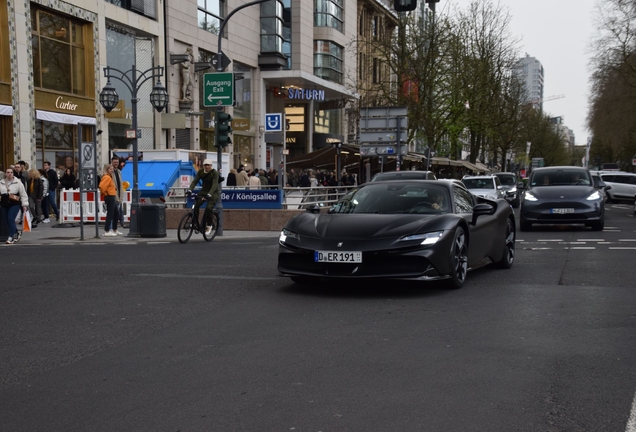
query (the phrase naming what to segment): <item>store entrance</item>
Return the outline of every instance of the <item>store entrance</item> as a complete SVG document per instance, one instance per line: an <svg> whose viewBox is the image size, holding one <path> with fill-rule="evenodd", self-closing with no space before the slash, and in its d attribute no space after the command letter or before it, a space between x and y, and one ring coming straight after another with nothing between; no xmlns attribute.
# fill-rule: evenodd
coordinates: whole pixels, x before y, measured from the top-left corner
<svg viewBox="0 0 636 432"><path fill-rule="evenodd" d="M12 133L12 117L8 116L0 116L0 162L3 170L16 162L14 156L14 145Z"/></svg>
<svg viewBox="0 0 636 432"><path fill-rule="evenodd" d="M36 123L36 161L38 169L42 167L45 160L51 162L51 166L55 168L59 176L63 175L67 169L70 169L72 174L77 175L79 162L77 153L78 143L78 130L77 125L38 120ZM82 125L83 135L84 141L92 141L93 133L93 126L87 125Z"/></svg>

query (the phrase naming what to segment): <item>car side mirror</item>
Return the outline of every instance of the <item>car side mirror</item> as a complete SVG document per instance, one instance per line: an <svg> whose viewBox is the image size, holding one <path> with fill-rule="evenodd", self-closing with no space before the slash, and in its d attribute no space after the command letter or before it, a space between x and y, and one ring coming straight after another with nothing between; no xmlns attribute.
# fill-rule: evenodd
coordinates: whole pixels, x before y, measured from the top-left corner
<svg viewBox="0 0 636 432"><path fill-rule="evenodd" d="M321 209L321 205L315 203L308 206L307 205L306 211L310 213L316 214L320 213Z"/></svg>
<svg viewBox="0 0 636 432"><path fill-rule="evenodd" d="M604 185L604 189L607 190L609 190L613 187L609 185L608 185Z"/></svg>
<svg viewBox="0 0 636 432"><path fill-rule="evenodd" d="M472 224L475 225L476 221L479 216L488 215L492 215L495 211L495 207L489 204L485 203L480 203L482 204L478 204L473 207L473 213Z"/></svg>

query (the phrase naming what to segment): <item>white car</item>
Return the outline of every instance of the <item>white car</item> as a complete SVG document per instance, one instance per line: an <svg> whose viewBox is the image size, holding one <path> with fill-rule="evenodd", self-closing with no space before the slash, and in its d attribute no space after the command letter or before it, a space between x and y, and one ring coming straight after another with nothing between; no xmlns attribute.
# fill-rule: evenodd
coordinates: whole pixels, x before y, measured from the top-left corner
<svg viewBox="0 0 636 432"><path fill-rule="evenodd" d="M609 171L600 171L598 173L606 185L611 187L611 189L606 191L607 198L607 202L611 202L613 200L632 200L636 194L636 174L627 172Z"/></svg>
<svg viewBox="0 0 636 432"><path fill-rule="evenodd" d="M469 191L474 195L494 200L501 199L505 199L505 191L503 188L499 178L494 175L486 175L482 176L465 176L461 181Z"/></svg>

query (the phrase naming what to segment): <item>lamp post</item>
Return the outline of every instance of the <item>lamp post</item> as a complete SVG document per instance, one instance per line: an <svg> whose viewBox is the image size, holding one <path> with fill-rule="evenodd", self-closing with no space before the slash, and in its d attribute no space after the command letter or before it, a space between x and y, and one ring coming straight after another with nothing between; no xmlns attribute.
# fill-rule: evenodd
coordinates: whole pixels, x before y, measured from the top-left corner
<svg viewBox="0 0 636 432"><path fill-rule="evenodd" d="M145 71L139 71L133 64L131 70L124 72L116 68L104 67L104 75L108 80L99 97L100 103L107 112L113 111L119 100L119 96L110 81L112 77L122 82L131 91L132 118L133 181L129 237L140 237L140 195L138 185L138 124L137 117L138 89L149 79L158 78L150 95L150 102L157 111L161 112L168 104L168 94L160 79L164 72L164 68L160 66L153 67Z"/></svg>

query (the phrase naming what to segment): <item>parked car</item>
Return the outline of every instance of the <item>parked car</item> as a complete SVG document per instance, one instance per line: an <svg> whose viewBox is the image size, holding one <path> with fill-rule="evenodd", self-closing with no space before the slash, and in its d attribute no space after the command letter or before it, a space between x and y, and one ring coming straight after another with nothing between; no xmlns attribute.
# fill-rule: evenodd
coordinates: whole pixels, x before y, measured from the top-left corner
<svg viewBox="0 0 636 432"><path fill-rule="evenodd" d="M520 203L519 190L523 188L523 183L520 184L517 180L516 174L509 172L500 172L494 174L500 181L503 189L505 193L505 198L514 208L518 207Z"/></svg>
<svg viewBox="0 0 636 432"><path fill-rule="evenodd" d="M472 196L460 183L447 181L408 181L370 182L354 189L324 214L317 205L289 220L282 231L279 240L278 270L282 276L290 277L295 283L310 283L320 278L356 280L363 279L408 279L426 281L443 279L453 288L459 288L464 284L468 270L490 263L502 268L511 268L515 257L515 216L509 204L503 200L493 201Z"/></svg>
<svg viewBox="0 0 636 432"><path fill-rule="evenodd" d="M604 227L604 202L601 193L594 187L593 180L590 173L586 168L569 166L558 166L554 167L535 168L530 176L527 188L522 195L519 217L520 231L527 231L531 229L532 224L584 224L596 231L601 231Z"/></svg>
<svg viewBox="0 0 636 432"><path fill-rule="evenodd" d="M464 176L461 181L471 193L477 196L494 200L501 199L505 199L505 192L498 177L494 175L484 175L480 176Z"/></svg>
<svg viewBox="0 0 636 432"><path fill-rule="evenodd" d="M611 186L611 190L607 191L607 201L610 202L613 200L632 200L636 194L636 174L627 172L609 171L600 171L598 173L607 186Z"/></svg>
<svg viewBox="0 0 636 432"><path fill-rule="evenodd" d="M377 181L398 180L435 180L437 179L433 172L429 171L389 171L375 174L371 181L373 182Z"/></svg>

